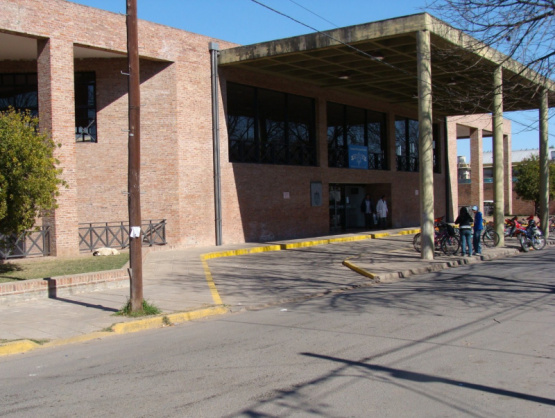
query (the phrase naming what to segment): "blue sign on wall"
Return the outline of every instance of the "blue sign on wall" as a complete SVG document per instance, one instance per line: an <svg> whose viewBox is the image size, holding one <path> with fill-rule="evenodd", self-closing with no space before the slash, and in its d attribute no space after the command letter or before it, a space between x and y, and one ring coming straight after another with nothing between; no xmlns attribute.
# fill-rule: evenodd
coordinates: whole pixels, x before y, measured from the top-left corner
<svg viewBox="0 0 555 418"><path fill-rule="evenodd" d="M368 169L368 149L366 146L354 145L349 145L348 148L349 164L349 168L362 169Z"/></svg>

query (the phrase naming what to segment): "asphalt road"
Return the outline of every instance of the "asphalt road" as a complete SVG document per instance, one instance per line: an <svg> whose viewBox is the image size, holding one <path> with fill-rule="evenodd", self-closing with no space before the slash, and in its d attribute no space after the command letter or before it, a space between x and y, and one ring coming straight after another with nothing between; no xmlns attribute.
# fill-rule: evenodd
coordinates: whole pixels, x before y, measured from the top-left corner
<svg viewBox="0 0 555 418"><path fill-rule="evenodd" d="M222 416L267 417L317 416L336 417L439 417L450 416L501 417L555 417L555 275L553 271L554 247L521 256L413 277L409 280L339 293L323 297L166 328L0 358L0 416L19 417L53 416L218 417Z"/></svg>

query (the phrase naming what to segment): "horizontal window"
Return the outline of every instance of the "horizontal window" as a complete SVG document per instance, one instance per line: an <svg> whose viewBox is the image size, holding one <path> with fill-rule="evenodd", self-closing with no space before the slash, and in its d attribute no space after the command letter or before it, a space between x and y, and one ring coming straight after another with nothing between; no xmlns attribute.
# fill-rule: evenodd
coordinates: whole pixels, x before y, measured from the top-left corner
<svg viewBox="0 0 555 418"><path fill-rule="evenodd" d="M327 103L327 128L328 150L328 166L335 167L358 168L384 170L388 169L387 158L386 114L335 103Z"/></svg>
<svg viewBox="0 0 555 418"><path fill-rule="evenodd" d="M312 166L316 164L315 115L315 104L313 99L295 95L233 83L227 83L227 122L229 143L230 161L256 163Z"/></svg>

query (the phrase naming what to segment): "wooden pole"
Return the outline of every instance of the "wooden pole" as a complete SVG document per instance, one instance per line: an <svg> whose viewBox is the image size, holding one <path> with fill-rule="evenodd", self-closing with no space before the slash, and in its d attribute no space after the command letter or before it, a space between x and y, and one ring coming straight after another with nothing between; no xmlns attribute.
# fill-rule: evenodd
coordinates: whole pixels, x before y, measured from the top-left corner
<svg viewBox="0 0 555 418"><path fill-rule="evenodd" d="M140 182L140 73L138 47L137 0L127 0L127 39L129 74L128 95L129 136L128 141L128 201L130 236L130 294L131 310L134 312L142 309L143 301L142 270L142 235L140 231L141 221Z"/></svg>

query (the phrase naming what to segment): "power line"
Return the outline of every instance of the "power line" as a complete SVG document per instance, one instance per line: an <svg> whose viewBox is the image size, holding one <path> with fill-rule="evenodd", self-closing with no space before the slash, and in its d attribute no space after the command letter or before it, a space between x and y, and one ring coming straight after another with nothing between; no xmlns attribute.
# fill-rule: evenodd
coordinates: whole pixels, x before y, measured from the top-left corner
<svg viewBox="0 0 555 418"><path fill-rule="evenodd" d="M336 27L337 28L339 28L339 26L332 22L321 16L304 6L300 4L293 0L288 0L292 3L305 10L321 19L326 22Z"/></svg>
<svg viewBox="0 0 555 418"><path fill-rule="evenodd" d="M408 71L391 64L384 61L382 57L375 57L370 54L340 40L335 38L329 34L321 31L291 16L273 8L265 4L258 0L250 0L253 2L271 11L295 22L315 32L327 37L336 42L345 46L359 54L360 54L374 61L379 62L406 75L418 79L414 74ZM525 130L530 129L531 125L527 125L519 121L506 116L504 112L503 118L522 126ZM300 5L292 0L288 0L294 3L313 14L327 21L327 20L316 14L305 7ZM445 92L449 91L439 85L434 85L432 82L432 87ZM487 113L491 113L492 112L482 106L478 106L475 108L483 110ZM555 134L549 133L549 136L555 137ZM337 27L333 22L332 24Z"/></svg>

